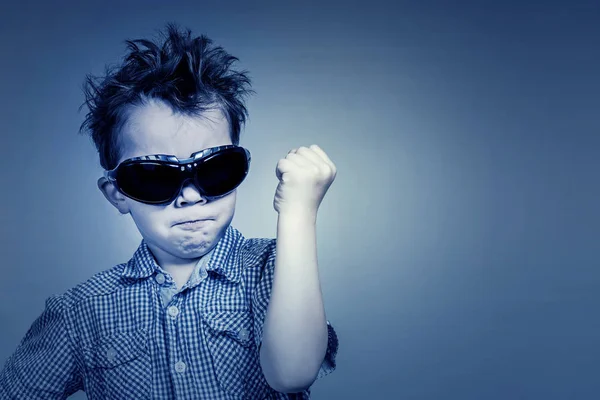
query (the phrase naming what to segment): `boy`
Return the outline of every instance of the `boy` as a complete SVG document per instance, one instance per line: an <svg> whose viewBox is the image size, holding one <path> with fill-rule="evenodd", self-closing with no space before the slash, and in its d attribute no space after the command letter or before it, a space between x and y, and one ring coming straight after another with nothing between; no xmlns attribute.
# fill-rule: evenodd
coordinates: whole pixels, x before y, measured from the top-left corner
<svg viewBox="0 0 600 400"><path fill-rule="evenodd" d="M62 399L82 389L90 399L309 399L312 382L334 370L338 343L334 329L326 320L318 276L315 229L317 208L336 175L336 167L319 146L299 147L278 162L276 172L279 181L273 204L278 214L277 239L246 238L230 224L234 214L237 189L249 171L250 153L238 145L240 129L248 115L242 98L252 92L247 74L229 68L236 59L203 35L192 39L190 30L181 33L174 24L168 24L165 42L161 45L145 40L127 41L130 52L119 70L107 70L107 77L97 84L88 76L84 88L89 112L81 128L89 128L105 172L97 184L107 200L123 214L130 214L143 238L131 260L99 273L61 295L50 296L40 317L34 322L0 374L0 399Z"/></svg>

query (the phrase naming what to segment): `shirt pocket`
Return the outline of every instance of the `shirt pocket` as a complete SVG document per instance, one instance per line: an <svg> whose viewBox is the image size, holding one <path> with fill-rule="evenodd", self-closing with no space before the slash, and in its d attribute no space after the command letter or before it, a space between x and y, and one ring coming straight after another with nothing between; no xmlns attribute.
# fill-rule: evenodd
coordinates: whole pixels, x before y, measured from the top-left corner
<svg viewBox="0 0 600 400"><path fill-rule="evenodd" d="M211 355L216 376L222 389L237 398L242 399L247 397L252 386L252 382L247 382L251 375L249 371L259 368L252 330L252 318L249 310L227 309L205 309L203 318L206 328L205 333L208 346Z"/></svg>
<svg viewBox="0 0 600 400"><path fill-rule="evenodd" d="M83 353L84 362L86 366L85 389L86 395L91 399L117 399L132 398L141 399L150 398L151 382L151 361L147 343L148 336L146 330L140 329L134 331L118 332L99 338L95 343L84 348Z"/></svg>

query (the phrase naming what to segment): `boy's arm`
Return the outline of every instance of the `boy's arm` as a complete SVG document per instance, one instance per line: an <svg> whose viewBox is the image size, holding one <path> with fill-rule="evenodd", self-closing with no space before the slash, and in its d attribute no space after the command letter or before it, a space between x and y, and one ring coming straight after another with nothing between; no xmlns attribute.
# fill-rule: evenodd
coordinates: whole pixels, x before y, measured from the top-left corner
<svg viewBox="0 0 600 400"><path fill-rule="evenodd" d="M335 358L338 346L337 335L325 316L319 280L316 253L316 234L315 218L311 216L281 214L278 218L276 248L269 258L263 279L258 292L259 298L264 301L256 305L255 312L259 317L257 335L261 365L266 379L270 386L279 392L296 393L308 389L315 380L335 370ZM260 319L261 314L264 319L264 324Z"/></svg>
<svg viewBox="0 0 600 400"><path fill-rule="evenodd" d="M70 395L83 389L83 383L75 362L72 345L67 335L64 314L63 296L53 295L46 300L46 307L40 316L34 321L14 353L9 357L0 373L0 399L35 399L39 398L50 399L65 399Z"/></svg>
<svg viewBox="0 0 600 400"><path fill-rule="evenodd" d="M316 221L319 205L336 176L336 167L323 150L316 145L291 150L285 158L279 160L275 171L279 181L273 204L278 213L276 255L272 288L262 331L262 345L259 350L260 362L265 378L271 387L280 392L300 392L308 389L317 378L321 376L320 369L327 354L331 327L327 322L324 309L318 271L316 241Z"/></svg>
<svg viewBox="0 0 600 400"><path fill-rule="evenodd" d="M272 292L263 327L263 340L260 352L261 367L270 386L279 391L286 392L299 392L309 387L314 381L325 356L328 338L328 332L319 279L316 251L316 217L308 214L280 214L278 218L275 268Z"/></svg>

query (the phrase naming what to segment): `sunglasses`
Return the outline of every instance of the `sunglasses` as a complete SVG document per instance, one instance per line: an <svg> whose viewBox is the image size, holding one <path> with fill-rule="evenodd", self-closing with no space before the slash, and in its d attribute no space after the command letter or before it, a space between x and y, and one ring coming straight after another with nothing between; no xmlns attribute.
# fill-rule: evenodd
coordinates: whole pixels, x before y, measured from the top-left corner
<svg viewBox="0 0 600 400"><path fill-rule="evenodd" d="M206 149L192 154L190 158L180 160L174 155L157 154L131 158L123 161L116 168L104 172L104 176L113 183L122 194L137 201L148 204L163 204L170 203L177 198L181 191L185 182L192 180L201 194L210 201L225 196L237 188L243 181L248 173L251 159L250 153L247 149L234 145L225 145Z"/></svg>

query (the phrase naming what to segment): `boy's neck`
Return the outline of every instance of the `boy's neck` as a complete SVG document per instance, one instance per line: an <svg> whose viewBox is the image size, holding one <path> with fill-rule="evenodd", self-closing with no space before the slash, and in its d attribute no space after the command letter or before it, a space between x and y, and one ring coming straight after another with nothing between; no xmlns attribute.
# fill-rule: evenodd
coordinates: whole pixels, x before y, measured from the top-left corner
<svg viewBox="0 0 600 400"><path fill-rule="evenodd" d="M188 281L194 270L196 266L199 259L192 264L176 265L169 265L161 266L165 271L169 273L175 282L178 290Z"/></svg>
<svg viewBox="0 0 600 400"><path fill-rule="evenodd" d="M158 265L164 270L169 273L175 282L178 289L180 289L189 279L199 261L209 253L197 258L184 260L180 259L176 259L171 255L156 247L148 243L148 247Z"/></svg>

